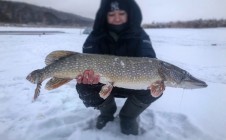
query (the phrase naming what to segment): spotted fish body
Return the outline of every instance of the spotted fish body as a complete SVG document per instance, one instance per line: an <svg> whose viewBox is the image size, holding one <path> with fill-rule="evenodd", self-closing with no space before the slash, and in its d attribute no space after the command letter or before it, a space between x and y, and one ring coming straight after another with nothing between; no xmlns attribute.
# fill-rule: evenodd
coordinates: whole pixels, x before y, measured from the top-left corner
<svg viewBox="0 0 226 140"><path fill-rule="evenodd" d="M148 89L154 82L159 81L163 81L166 86L188 89L200 88L207 87L206 83L196 78L191 75L186 71L178 67L168 63L155 58L139 57L125 57L105 55L89 54L65 51L54 51L46 57L46 61L47 66L42 69L36 70L27 76L27 80L35 84L38 84L39 88L42 82L48 78L52 78L46 85L46 89L53 89L58 87L71 80L76 78L78 75L83 73L87 69L91 70L100 75L100 82L104 84L111 84L112 86L125 88L132 89Z"/></svg>

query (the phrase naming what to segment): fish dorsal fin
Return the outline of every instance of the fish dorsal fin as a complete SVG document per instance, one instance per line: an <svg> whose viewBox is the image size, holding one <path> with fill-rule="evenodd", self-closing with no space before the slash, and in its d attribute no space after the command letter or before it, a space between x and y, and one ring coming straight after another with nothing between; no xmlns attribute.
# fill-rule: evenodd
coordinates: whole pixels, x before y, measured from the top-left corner
<svg viewBox="0 0 226 140"><path fill-rule="evenodd" d="M55 89L71 81L73 79L67 79L52 77L54 78L52 78L46 83L45 88L45 89L50 90Z"/></svg>
<svg viewBox="0 0 226 140"><path fill-rule="evenodd" d="M52 52L46 56L45 63L47 65L49 65L58 60L61 58L69 56L77 53L78 52L66 51L54 51Z"/></svg>

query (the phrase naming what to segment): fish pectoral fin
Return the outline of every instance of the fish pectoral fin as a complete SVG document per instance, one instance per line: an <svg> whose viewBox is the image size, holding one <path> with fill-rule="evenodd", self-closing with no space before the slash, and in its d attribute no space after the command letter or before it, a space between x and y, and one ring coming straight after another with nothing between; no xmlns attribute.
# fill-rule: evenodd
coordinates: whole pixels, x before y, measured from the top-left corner
<svg viewBox="0 0 226 140"><path fill-rule="evenodd" d="M46 83L45 88L45 89L50 90L57 88L71 81L73 79L67 79L52 77L54 78L52 78Z"/></svg>
<svg viewBox="0 0 226 140"><path fill-rule="evenodd" d="M107 83L109 84L104 85L101 89L99 93L100 97L104 99L106 99L110 94L113 88L113 85L111 83Z"/></svg>
<svg viewBox="0 0 226 140"><path fill-rule="evenodd" d="M63 58L77 53L78 52L66 51L61 50L63 51L58 50L60 51L54 51L47 55L45 59L45 64L48 65L52 64L53 63L61 58Z"/></svg>

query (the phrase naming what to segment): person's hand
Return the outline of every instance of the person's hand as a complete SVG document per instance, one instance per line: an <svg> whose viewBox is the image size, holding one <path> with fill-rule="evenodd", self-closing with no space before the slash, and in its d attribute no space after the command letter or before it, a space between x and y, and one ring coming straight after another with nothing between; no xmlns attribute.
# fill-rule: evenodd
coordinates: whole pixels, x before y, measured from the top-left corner
<svg viewBox="0 0 226 140"><path fill-rule="evenodd" d="M165 86L163 81L157 81L154 83L149 87L151 92L151 95L156 98L160 96L160 94L161 96L164 90L165 90Z"/></svg>
<svg viewBox="0 0 226 140"><path fill-rule="evenodd" d="M99 75L95 75L93 70L86 70L82 73L84 74L81 74L76 77L77 83L82 84L88 84L92 85L93 84L98 84L100 79L100 76Z"/></svg>

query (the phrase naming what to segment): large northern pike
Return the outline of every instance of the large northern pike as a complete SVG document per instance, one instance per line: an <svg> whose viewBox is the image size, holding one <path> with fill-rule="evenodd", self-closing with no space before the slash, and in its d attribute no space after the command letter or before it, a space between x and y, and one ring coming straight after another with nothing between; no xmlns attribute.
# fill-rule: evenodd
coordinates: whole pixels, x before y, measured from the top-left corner
<svg viewBox="0 0 226 140"><path fill-rule="evenodd" d="M165 86L189 89L203 88L208 86L205 82L198 79L193 76L186 71L176 66L158 59L145 57L124 57L107 55L87 54L68 51L55 51L46 56L45 62L47 66L41 69L36 70L32 72L27 76L27 80L34 84L37 84L37 87L35 91L34 100L38 97L40 90L42 82L47 79L51 78L47 83L45 87L48 91L49 90L56 88L68 82L73 79L75 79L78 75L83 73L86 69L92 70L100 76L100 83L113 86L131 89L148 89L148 87L157 81L161 81L164 82Z"/></svg>

